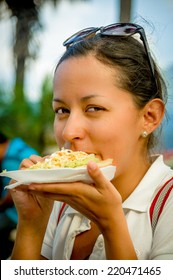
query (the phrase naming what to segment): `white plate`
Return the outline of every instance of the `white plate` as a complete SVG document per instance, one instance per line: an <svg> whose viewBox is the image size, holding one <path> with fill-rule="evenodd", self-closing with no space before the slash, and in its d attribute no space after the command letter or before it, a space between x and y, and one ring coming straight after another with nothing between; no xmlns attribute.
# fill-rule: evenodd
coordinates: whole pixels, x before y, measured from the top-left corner
<svg viewBox="0 0 173 280"><path fill-rule="evenodd" d="M82 167L80 168L67 168L49 169L45 169L25 170L21 170L5 172L0 173L0 176L5 176L15 180L17 182L13 184L6 186L7 189L11 189L19 185L24 184L29 184L34 182L37 183L42 183L63 182L70 182L81 181L89 183L93 182L87 171L86 167ZM106 166L108 167L104 167L100 168L105 177L109 180L113 180L116 169L116 167L114 166Z"/></svg>

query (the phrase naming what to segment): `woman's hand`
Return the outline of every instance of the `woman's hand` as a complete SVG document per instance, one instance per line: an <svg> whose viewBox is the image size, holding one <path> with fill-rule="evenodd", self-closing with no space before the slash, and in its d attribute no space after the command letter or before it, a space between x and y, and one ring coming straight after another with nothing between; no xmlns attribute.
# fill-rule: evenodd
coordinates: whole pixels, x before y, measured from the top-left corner
<svg viewBox="0 0 173 280"><path fill-rule="evenodd" d="M10 190L13 199L18 213L18 220L17 233L15 243L12 254L11 259L41 259L41 249L43 240L47 225L53 205L53 200L36 193L33 193L28 190L28 185L22 185L14 189ZM36 156L32 156L28 159L24 159L21 164L20 169L24 169L29 167L33 164L39 161L43 160L43 158Z"/></svg>
<svg viewBox="0 0 173 280"><path fill-rule="evenodd" d="M28 189L28 185L22 185L19 187L15 188L11 190L10 191L12 197L17 210L20 222L22 221L35 223L34 224L37 226L41 224L40 223L45 221L46 225L53 206L53 200L36 193L30 192Z"/></svg>
<svg viewBox="0 0 173 280"><path fill-rule="evenodd" d="M52 209L53 203L52 199L48 199L47 197L41 196L35 193L36 194L32 193L28 190L28 185L21 185L17 188L15 188L10 191L17 210L18 211L19 221L25 221L33 223L37 225L44 221L47 223L50 213ZM20 166L20 169L24 169L28 168L35 163L44 159L40 156L34 155L29 158L23 160ZM13 184L14 181L9 182Z"/></svg>
<svg viewBox="0 0 173 280"><path fill-rule="evenodd" d="M37 155L32 155L28 158L24 159L23 160L20 165L19 169L25 169L30 167L34 164L36 164L36 163L44 160L45 158L46 157L42 157Z"/></svg>
<svg viewBox="0 0 173 280"><path fill-rule="evenodd" d="M28 188L33 194L39 194L48 197L52 199L66 202L68 204L75 209L80 212L91 220L98 225L99 229L103 231L106 226L107 229L107 224L113 219L118 208L122 209L122 200L120 195L117 191L115 187L104 177L102 173L98 167L94 162L90 162L87 167L89 175L90 175L94 182L94 184L90 185L82 182L66 183L35 184L31 184Z"/></svg>

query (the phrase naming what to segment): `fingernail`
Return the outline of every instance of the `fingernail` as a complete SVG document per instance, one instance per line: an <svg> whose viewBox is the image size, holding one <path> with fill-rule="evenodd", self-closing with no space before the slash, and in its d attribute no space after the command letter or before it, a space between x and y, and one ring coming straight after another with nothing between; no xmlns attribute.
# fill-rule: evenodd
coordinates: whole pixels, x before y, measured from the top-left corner
<svg viewBox="0 0 173 280"><path fill-rule="evenodd" d="M95 162L91 161L91 163L90 161L88 166L91 171L92 171L96 170L97 166L97 164Z"/></svg>

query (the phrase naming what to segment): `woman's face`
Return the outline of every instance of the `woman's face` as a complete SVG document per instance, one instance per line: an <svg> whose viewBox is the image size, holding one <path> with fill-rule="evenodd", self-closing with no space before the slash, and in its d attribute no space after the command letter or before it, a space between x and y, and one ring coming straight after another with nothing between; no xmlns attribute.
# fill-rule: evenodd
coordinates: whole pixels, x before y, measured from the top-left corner
<svg viewBox="0 0 173 280"><path fill-rule="evenodd" d="M89 153L93 153L102 159L113 158L113 162L117 167L117 175L128 167L132 165L141 153L140 138L142 130L141 113L136 107L130 94L121 89L116 86L115 71L100 62L95 58L91 56L86 57L70 58L60 64L55 74L54 87L53 108L55 112L54 130L57 142L60 148L64 147L74 150L81 150ZM117 70L117 82L119 78L119 74Z"/></svg>

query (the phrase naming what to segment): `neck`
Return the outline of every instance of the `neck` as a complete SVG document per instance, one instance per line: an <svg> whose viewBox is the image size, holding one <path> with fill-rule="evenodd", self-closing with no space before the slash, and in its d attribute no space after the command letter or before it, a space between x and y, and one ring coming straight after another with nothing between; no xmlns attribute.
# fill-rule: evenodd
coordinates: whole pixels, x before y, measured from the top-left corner
<svg viewBox="0 0 173 280"><path fill-rule="evenodd" d="M126 169L128 171L123 172L123 174L117 175L112 183L113 183L120 194L122 198L123 201L125 201L130 195L138 185L150 167L151 165L151 164L148 158L144 160L140 161L136 164L131 165L131 167Z"/></svg>

